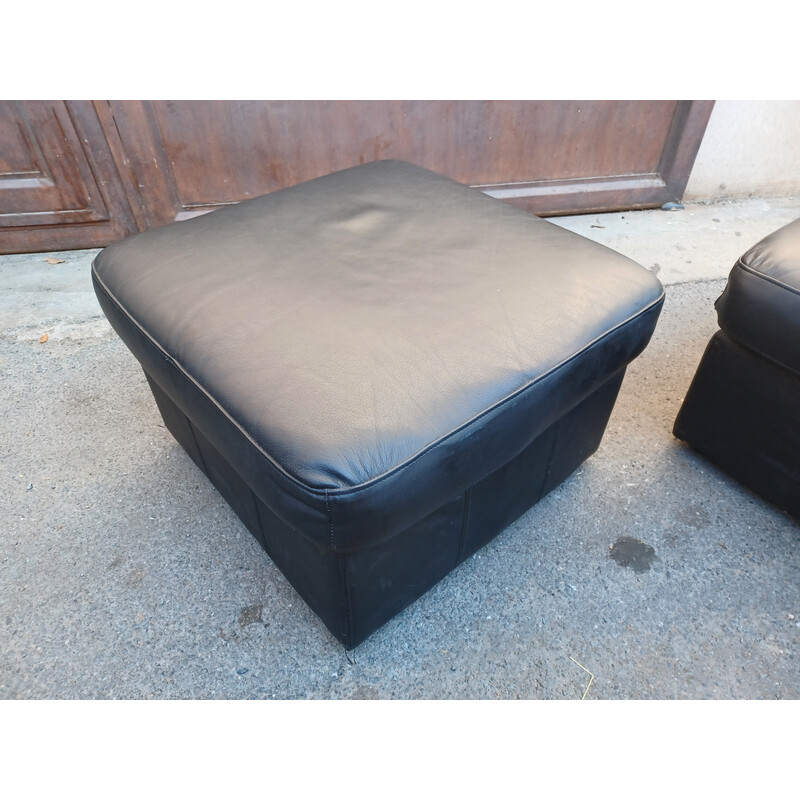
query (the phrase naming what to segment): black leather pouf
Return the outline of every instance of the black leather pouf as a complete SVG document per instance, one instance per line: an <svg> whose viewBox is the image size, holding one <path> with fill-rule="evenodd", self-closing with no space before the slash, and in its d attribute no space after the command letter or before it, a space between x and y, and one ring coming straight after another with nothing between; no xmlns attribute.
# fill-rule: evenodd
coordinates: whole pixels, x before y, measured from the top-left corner
<svg viewBox="0 0 800 800"><path fill-rule="evenodd" d="M652 334L663 300L663 288L651 273L618 253L446 178L405 162L383 161L355 167L186 221L140 234L105 249L93 263L93 280L104 313L143 367L167 427L222 494L304 600L345 647L352 648L430 588L560 482L598 447L627 364L643 350Z"/></svg>
<svg viewBox="0 0 800 800"><path fill-rule="evenodd" d="M684 440L748 488L800 519L800 219L762 239L743 255L732 268L726 288L715 304L720 328L709 343L673 427L675 436Z"/></svg>

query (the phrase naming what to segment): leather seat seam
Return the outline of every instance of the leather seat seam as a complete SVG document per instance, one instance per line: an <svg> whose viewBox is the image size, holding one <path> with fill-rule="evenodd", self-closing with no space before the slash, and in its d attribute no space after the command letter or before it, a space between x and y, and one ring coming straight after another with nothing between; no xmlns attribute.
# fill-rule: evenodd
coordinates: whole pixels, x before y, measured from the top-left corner
<svg viewBox="0 0 800 800"><path fill-rule="evenodd" d="M144 326L132 316L98 275L94 259L91 267L92 275L109 298L136 328L144 334L157 350L170 359L172 363L216 408L245 438L264 459L282 475L299 488L319 498L342 497L368 489L402 470L415 461L439 447L442 443L471 426L476 422L527 391L569 364L605 339L648 313L661 304L666 296L663 287L658 297L646 306L596 337L580 349L473 416L468 420L429 443L400 463L381 474L354 486L332 488L312 486L290 473L259 445L245 429L179 361L169 354L166 350Z"/></svg>
<svg viewBox="0 0 800 800"><path fill-rule="evenodd" d="M796 295L800 295L800 288L791 286L748 265L740 259L736 266L740 267L742 270L758 278L762 279L788 291Z"/></svg>

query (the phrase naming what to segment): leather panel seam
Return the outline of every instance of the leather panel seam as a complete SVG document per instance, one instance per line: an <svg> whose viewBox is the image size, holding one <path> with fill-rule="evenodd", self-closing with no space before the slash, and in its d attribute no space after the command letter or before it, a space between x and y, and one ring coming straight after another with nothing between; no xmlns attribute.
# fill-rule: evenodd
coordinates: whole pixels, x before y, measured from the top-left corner
<svg viewBox="0 0 800 800"><path fill-rule="evenodd" d="M328 489L325 489L325 502L326 512L329 522L329 544L332 551L336 550L334 535L334 526Z"/></svg>

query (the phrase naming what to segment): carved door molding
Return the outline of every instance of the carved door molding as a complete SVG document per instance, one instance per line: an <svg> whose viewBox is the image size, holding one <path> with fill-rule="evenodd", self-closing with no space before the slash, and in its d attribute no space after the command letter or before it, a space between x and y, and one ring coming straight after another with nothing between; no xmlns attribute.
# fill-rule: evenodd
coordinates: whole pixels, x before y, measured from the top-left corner
<svg viewBox="0 0 800 800"><path fill-rule="evenodd" d="M27 252L39 249L54 250L100 246L138 230L137 226L121 186L102 125L92 103L83 101L0 101L0 252Z"/></svg>
<svg viewBox="0 0 800 800"><path fill-rule="evenodd" d="M711 101L406 101L0 101L0 254L103 246L136 231L168 224L366 161L395 158L412 161L541 215L656 207L682 196L713 106Z"/></svg>

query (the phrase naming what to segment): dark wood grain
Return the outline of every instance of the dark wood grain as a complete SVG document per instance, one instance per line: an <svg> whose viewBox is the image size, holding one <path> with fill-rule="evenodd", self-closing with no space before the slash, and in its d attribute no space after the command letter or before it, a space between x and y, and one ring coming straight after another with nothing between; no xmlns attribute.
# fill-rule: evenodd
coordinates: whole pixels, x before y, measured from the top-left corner
<svg viewBox="0 0 800 800"><path fill-rule="evenodd" d="M0 227L12 227L29 224L58 224L60 220L74 222L107 218L107 211L102 202L90 202L90 194L97 198L95 181L89 176L91 186L86 186L86 175L81 173L80 145L76 141L74 128L63 103L28 102L0 101L0 117L3 121L4 142L8 141L8 157L3 159L7 166L0 178L4 199L3 209L0 215Z"/></svg>
<svg viewBox="0 0 800 800"><path fill-rule="evenodd" d="M3 135L0 144L3 153L0 163L4 171L0 175L0 253L30 252L102 246L137 230L127 199L119 184L116 168L107 145L105 135L91 104L85 101L36 101L14 102L0 102Z"/></svg>
<svg viewBox="0 0 800 800"><path fill-rule="evenodd" d="M147 186L145 201L152 224L164 224L368 161L390 158L412 161L543 215L657 206L679 198L685 186L712 104L686 101L394 101L132 102L112 103L123 144L139 183Z"/></svg>
<svg viewBox="0 0 800 800"><path fill-rule="evenodd" d="M97 246L133 230L163 225L368 161L393 158L414 162L541 215L653 207L682 196L714 101L405 101L118 101L0 104L0 253L11 247L39 247L46 242L87 242L73 246Z"/></svg>

